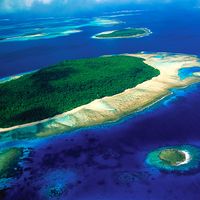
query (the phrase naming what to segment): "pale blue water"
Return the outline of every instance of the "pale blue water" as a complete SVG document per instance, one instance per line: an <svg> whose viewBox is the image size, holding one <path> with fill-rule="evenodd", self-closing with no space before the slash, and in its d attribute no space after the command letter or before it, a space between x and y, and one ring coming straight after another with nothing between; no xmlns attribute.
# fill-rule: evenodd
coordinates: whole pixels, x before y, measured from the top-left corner
<svg viewBox="0 0 200 200"><path fill-rule="evenodd" d="M200 67L194 67L190 68L183 68L179 70L179 74L177 75L179 75L181 80L183 80L189 77L194 76L192 75L196 72L200 72Z"/></svg>

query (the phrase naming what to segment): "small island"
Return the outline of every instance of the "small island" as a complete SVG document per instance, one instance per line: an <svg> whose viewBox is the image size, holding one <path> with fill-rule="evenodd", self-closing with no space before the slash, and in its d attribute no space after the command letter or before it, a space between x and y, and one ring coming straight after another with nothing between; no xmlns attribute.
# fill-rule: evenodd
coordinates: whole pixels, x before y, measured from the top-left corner
<svg viewBox="0 0 200 200"><path fill-rule="evenodd" d="M193 55L166 53L151 53L143 52L135 54L127 54L86 59L64 61L58 64L27 74L6 79L0 85L0 90L1 94L0 99L0 126L1 140L8 135L14 139L19 139L45 137L85 127L88 127L118 120L125 116L141 110L170 94L172 88L187 87L187 86L200 81L200 77L196 74L181 80L178 71L184 68L200 67L199 57Z"/></svg>
<svg viewBox="0 0 200 200"><path fill-rule="evenodd" d="M186 160L186 153L182 151L175 149L165 149L160 152L159 157L162 161L171 166L177 166L185 162Z"/></svg>
<svg viewBox="0 0 200 200"><path fill-rule="evenodd" d="M162 171L162 170L172 172L174 171L183 173L189 171L198 170L200 166L200 149L197 147L190 145L181 145L179 146L163 147L155 150L151 152L147 155L146 163L151 166L155 167Z"/></svg>
<svg viewBox="0 0 200 200"><path fill-rule="evenodd" d="M147 36L151 34L152 33L149 29L145 28L125 28L125 29L109 31L96 34L96 35L92 37L98 39L109 39L126 38L138 38Z"/></svg>

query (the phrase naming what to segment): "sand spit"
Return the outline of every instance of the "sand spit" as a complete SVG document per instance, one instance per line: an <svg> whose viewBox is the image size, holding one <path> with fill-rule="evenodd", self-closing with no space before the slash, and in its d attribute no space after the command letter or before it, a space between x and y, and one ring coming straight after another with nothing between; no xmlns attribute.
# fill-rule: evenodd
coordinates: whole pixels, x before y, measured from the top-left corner
<svg viewBox="0 0 200 200"><path fill-rule="evenodd" d="M144 58L146 63L159 70L160 71L160 75L142 83L133 88L126 90L122 93L96 100L86 105L81 106L68 112L44 120L22 125L0 129L0 133L7 135L19 133L21 132L34 135L34 137L43 137L60 133L83 127L98 125L107 122L112 122L118 120L122 117L140 110L152 104L170 94L170 89L172 88L185 87L189 85L200 81L200 77L196 76L190 77L181 81L177 71L182 68L189 68L195 66L200 66L200 62L196 56L180 54L158 53L147 54L145 53L139 53L137 54L127 54L125 55Z"/></svg>

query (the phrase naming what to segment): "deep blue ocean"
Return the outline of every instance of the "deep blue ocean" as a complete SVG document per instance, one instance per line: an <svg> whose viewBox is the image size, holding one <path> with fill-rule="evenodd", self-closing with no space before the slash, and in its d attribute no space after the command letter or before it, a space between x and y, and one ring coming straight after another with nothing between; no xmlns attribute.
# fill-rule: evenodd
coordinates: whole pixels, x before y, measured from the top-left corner
<svg viewBox="0 0 200 200"><path fill-rule="evenodd" d="M1 198L11 200L42 200L47 199L58 200L200 200L200 172L181 174L170 172L164 172L149 166L145 162L146 156L151 151L162 146L188 144L200 147L200 84L195 84L183 89L173 89L173 94L150 107L136 114L127 117L117 122L100 126L87 128L56 136L43 139L14 141L2 144L2 148L6 146L16 146L29 148L30 154L23 164L23 173L9 188L0 192ZM82 32L63 37L59 37L48 39L5 42L0 42L0 76L4 77L18 73L27 72L56 63L62 60L98 56L107 54L132 53L141 51L154 52L168 52L200 55L200 25L200 9L182 10L146 10L134 15L113 18L127 23L110 26L85 26L80 28ZM99 32L121 28L126 26L137 27L146 27L152 30L153 34L148 37L137 39L99 40L92 39L91 36ZM1 26L5 25L5 21L1 21ZM6 26L11 22L7 21Z"/></svg>

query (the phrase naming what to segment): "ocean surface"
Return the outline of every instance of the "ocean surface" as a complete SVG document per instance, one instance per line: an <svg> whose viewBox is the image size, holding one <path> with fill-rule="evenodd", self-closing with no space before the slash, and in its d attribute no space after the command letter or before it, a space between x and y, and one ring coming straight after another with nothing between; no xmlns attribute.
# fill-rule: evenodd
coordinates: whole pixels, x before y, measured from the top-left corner
<svg viewBox="0 0 200 200"><path fill-rule="evenodd" d="M148 153L160 147L174 145L194 145L200 148L200 100L200 84L195 84L183 89L173 89L172 94L161 101L140 112L124 118L118 122L79 130L44 139L1 141L1 148L14 147L23 147L27 149L28 154L21 164L23 168L23 174L15 180L11 180L10 185L0 182L0 186L4 188L0 193L0 199L17 200L42 200L46 199L55 200L173 200L200 200L200 171L184 174L162 171L147 165L145 160ZM74 20L63 22L59 26L59 31L55 32L51 27L55 28L56 22L60 23L60 19L43 19L28 21L29 27L24 28L24 33L16 23L24 27L24 22L9 20L0 20L0 26L5 30L0 29L1 34L0 49L0 77L4 77L34 70L53 64L65 59L72 59L98 56L107 54L128 53L133 53L138 51L183 53L200 55L200 26L200 9L183 10L177 10L170 12L166 10L148 10L132 12L127 15L123 13L109 13L86 20ZM136 39L96 40L91 38L95 33L116 29L125 27L147 27L154 33L148 37ZM37 34L32 30L39 27L48 25L48 30L43 30L47 35L37 38L23 38L22 34ZM183 72L183 77L190 76L192 72ZM72 30L82 30L79 32L68 34ZM62 34L68 30L67 36ZM4 38L12 38L8 42ZM49 24L49 20L54 22ZM102 21L106 19L111 21Z"/></svg>

